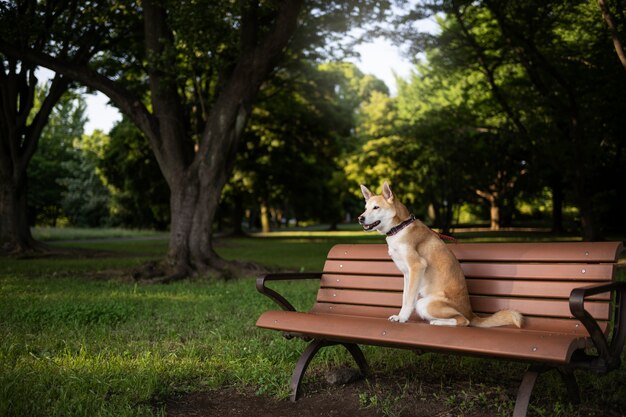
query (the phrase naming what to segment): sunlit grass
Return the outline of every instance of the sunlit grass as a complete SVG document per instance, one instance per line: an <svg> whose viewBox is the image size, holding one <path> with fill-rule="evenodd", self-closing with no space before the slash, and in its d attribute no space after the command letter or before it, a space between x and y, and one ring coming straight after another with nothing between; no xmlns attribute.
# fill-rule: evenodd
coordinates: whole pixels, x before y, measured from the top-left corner
<svg viewBox="0 0 626 417"><path fill-rule="evenodd" d="M158 237L166 239L170 233L151 230L135 230L119 228L88 228L66 227L59 228L51 227L35 227L30 231L35 239L44 241L67 240L102 239L123 238L129 238Z"/></svg>

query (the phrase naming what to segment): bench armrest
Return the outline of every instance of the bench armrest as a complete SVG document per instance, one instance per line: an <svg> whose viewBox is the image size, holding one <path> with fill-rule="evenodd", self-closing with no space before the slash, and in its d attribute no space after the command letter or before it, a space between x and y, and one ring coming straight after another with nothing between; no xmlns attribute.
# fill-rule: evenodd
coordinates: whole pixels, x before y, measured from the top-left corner
<svg viewBox="0 0 626 417"><path fill-rule="evenodd" d="M569 303L571 312L585 327L589 333L599 355L599 359L603 362L599 365L610 370L620 366L620 358L626 338L626 282L609 282L573 289L570 295ZM610 292L615 294L614 303L615 301L612 334L610 341L599 326L597 322L586 310L584 304L587 297L603 293Z"/></svg>
<svg viewBox="0 0 626 417"><path fill-rule="evenodd" d="M258 277L256 281L256 287L257 291L273 300L275 302L284 310L291 311L296 311L295 307L281 295L275 291L265 286L266 281L281 281L290 280L313 279L321 279L322 273L318 272L310 273L304 272L302 273L273 273Z"/></svg>

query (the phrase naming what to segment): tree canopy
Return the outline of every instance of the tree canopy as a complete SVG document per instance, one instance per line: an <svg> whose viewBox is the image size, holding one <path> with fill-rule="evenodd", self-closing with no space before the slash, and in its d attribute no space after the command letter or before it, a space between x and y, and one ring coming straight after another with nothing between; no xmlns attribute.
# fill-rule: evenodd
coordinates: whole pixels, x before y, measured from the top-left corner
<svg viewBox="0 0 626 417"><path fill-rule="evenodd" d="M97 207L108 206L108 213L72 219L96 225L95 216L128 225L170 228L168 263L172 277L232 267L217 256L212 247L214 228L227 224L238 231L244 218L268 228L271 216L276 225L293 218L334 224L357 212L358 182L374 186L388 179L413 210L447 231L457 220L461 209L489 218L492 229L508 226L521 217L521 204L549 198L553 230L564 230L563 206L573 206L584 239L600 239L607 228L624 228L626 220L619 216L625 205L623 116L626 112L626 78L622 42L626 28L626 19L618 1L435 1L407 3L384 1L175 1L101 2L12 1L0 4L0 22L19 20L22 30L5 24L0 31L1 80L4 121L0 126L3 144L0 168L1 206L15 213L26 192L25 173L46 123L64 92L78 83L105 93L126 116L108 135L97 140L107 145L98 150L80 145L80 159L70 152L58 154L64 161L53 168L85 173L79 182L65 182L64 211L84 203L66 198L94 191L105 197ZM355 27L365 28L365 36L386 35L420 57L409 80L398 80L397 95L391 95L383 82L338 59L345 54L338 39ZM56 74L39 105L35 106L36 66L48 67ZM424 16L438 21L439 30L423 34L414 25ZM40 157L30 171L35 179L45 163ZM8 242L13 225L3 222L3 242ZM43 178L32 189L43 197ZM87 171L96 172L90 183Z"/></svg>

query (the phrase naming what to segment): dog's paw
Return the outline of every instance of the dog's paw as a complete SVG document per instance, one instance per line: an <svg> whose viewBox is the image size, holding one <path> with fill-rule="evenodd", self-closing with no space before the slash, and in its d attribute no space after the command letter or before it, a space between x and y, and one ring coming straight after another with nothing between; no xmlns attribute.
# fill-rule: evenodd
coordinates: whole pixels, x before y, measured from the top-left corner
<svg viewBox="0 0 626 417"><path fill-rule="evenodd" d="M405 318L398 315L393 315L389 317L389 321L396 322L404 323L405 322L409 319L407 318Z"/></svg>

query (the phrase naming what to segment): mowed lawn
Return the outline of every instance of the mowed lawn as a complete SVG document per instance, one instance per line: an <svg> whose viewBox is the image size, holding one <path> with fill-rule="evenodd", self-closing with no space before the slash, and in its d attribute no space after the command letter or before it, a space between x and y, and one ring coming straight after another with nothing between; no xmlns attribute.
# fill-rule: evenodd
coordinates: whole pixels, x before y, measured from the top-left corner
<svg viewBox="0 0 626 417"><path fill-rule="evenodd" d="M254 324L259 314L275 305L255 291L254 277L243 277L227 281L197 278L169 285L139 285L131 277L132 270L148 261L162 259L167 246L166 236L160 233L123 236L97 235L98 240L56 240L54 244L100 251L97 256L47 257L26 259L0 258L0 416L141 416L164 415L164 399L185 392L204 391L228 386L252 388L259 394L283 397L288 395L288 382L295 363L305 346L305 341L283 339L278 333L257 329ZM330 247L336 243L384 243L382 237L355 231L338 232L288 232L248 238L224 238L218 240L216 249L225 258L255 261L273 269L312 271L319 270ZM387 375L427 369L429 380L441 380L441 393L432 401L454 402L444 383L452 374L480 394L482 383L519 379L525 365L431 354L417 356L407 351L365 347L365 353L374 371ZM626 366L605 377L580 374L581 388L593 394L583 396L592 406L600 409L614 403L626 411ZM557 378L546 375L540 379L537 398L546 408L535 408L534 412L544 415L567 414L568 407L559 401L563 390ZM305 309L314 302L316 282L277 283L280 291L299 308ZM352 363L344 350L331 348L324 350L311 366L309 379L322 379L323 370ZM467 240L522 240L553 239L552 235L503 234L470 236ZM513 399L499 393L496 397L485 397L505 415L510 412ZM90 239L88 233L77 238Z"/></svg>

